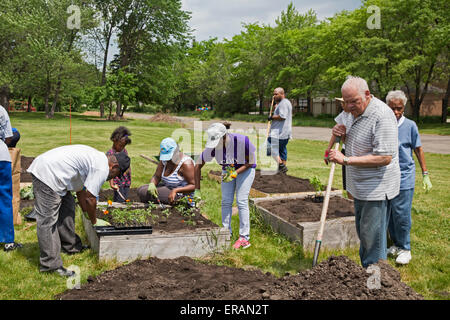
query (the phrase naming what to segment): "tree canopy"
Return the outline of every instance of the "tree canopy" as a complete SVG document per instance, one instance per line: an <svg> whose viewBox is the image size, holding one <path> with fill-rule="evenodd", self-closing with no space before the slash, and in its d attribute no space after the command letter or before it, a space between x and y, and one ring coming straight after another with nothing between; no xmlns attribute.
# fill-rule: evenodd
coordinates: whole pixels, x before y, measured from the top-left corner
<svg viewBox="0 0 450 320"><path fill-rule="evenodd" d="M271 99L273 88L282 86L290 99L306 99L308 112L311 107L311 99L318 95L331 97L339 94L341 84L350 73L365 78L374 94L382 99L392 89L405 89L415 117L419 116L421 105L432 83L450 84L448 68L449 48L448 44L450 8L446 0L365 0L356 10L339 12L321 21L313 10L300 12L291 4L270 24L243 24L242 31L230 39L219 41L215 38L199 42L192 36L189 27L190 13L181 9L181 0L29 0L26 7L18 0L3 0L0 4L0 103L5 104L9 98L27 99L39 105L49 118L71 100L76 109L85 104L104 113L104 105L119 118L131 104L157 104L166 110L180 111L193 109L198 105L207 104L222 114L254 111L258 101L261 114L263 102ZM78 19L70 5L79 9L79 25L75 29L69 26ZM119 52L112 57L110 48L114 45ZM447 102L450 90L447 84Z"/></svg>

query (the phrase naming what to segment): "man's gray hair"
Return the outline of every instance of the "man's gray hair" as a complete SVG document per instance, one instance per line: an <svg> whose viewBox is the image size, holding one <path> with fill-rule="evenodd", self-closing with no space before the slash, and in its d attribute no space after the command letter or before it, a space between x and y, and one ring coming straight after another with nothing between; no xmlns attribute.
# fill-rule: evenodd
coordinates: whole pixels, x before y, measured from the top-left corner
<svg viewBox="0 0 450 320"><path fill-rule="evenodd" d="M407 98L405 94L402 90L393 90L388 93L386 97L386 104L390 104L388 103L392 100L401 100L404 107L405 105L406 107L407 99Z"/></svg>
<svg viewBox="0 0 450 320"><path fill-rule="evenodd" d="M341 88L341 92L342 91L348 88L356 88L363 99L364 101L365 99L365 93L366 91L370 91L367 83L365 79L359 77L353 76L347 76L346 80L343 84Z"/></svg>

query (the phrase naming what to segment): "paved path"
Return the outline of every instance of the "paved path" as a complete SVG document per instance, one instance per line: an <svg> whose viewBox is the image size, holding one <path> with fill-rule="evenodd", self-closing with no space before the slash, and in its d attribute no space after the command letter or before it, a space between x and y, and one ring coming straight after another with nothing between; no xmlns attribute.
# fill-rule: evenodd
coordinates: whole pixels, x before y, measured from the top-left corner
<svg viewBox="0 0 450 320"><path fill-rule="evenodd" d="M444 154L450 154L450 136L424 134L420 134L422 145L425 152ZM301 139L325 141L329 141L331 134L331 129L327 128L313 127L293 127L292 130L294 139ZM241 129L245 130L254 128L259 129L267 129L267 123L232 121L231 129ZM194 127L194 121L199 121L199 118L187 117L176 117L186 124L186 128L193 129ZM151 118L152 115L133 113L126 113L125 116L130 118L147 119ZM202 121L202 127L204 131L211 124L218 121L216 120Z"/></svg>

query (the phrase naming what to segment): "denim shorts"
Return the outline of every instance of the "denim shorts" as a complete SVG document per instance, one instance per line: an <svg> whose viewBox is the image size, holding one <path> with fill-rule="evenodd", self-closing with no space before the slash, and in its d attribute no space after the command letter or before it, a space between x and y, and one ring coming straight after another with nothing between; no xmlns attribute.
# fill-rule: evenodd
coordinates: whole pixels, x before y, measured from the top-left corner
<svg viewBox="0 0 450 320"><path fill-rule="evenodd" d="M282 159L280 160L286 161L287 159L287 146L289 139L278 139L269 137L268 139L267 148L267 156L278 156Z"/></svg>

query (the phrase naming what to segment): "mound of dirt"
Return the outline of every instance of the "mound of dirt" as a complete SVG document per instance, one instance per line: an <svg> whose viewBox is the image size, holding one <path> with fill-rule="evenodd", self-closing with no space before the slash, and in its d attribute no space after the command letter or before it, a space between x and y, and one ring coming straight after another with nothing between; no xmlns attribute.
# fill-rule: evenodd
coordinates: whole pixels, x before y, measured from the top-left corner
<svg viewBox="0 0 450 320"><path fill-rule="evenodd" d="M157 113L151 118L150 119L151 122L157 122L174 123L180 123L182 122L178 119L167 114L161 113Z"/></svg>
<svg viewBox="0 0 450 320"><path fill-rule="evenodd" d="M164 259L152 258L132 263L104 273L94 278L88 278L88 283L84 285L78 290L71 290L60 294L55 298L66 300L135 300L139 299L160 300L255 300L269 299L274 300L311 299L327 300L360 299L378 300L383 299L422 299L422 297L401 281L399 272L386 263L382 262L377 265L381 271L379 289L368 289L367 281L372 275L345 256L329 258L311 269L296 275L286 275L280 279L269 273L265 274L258 270L247 270L199 263L188 257L182 257L175 259Z"/></svg>

